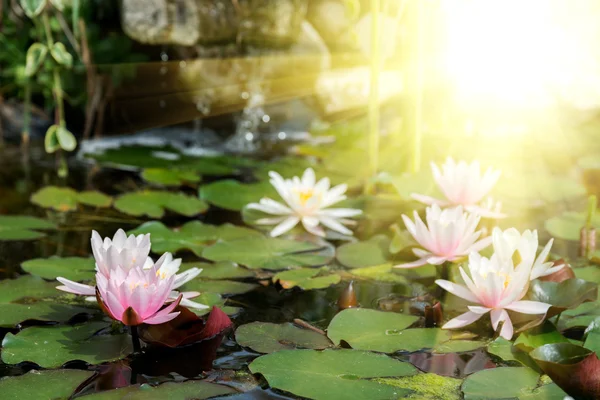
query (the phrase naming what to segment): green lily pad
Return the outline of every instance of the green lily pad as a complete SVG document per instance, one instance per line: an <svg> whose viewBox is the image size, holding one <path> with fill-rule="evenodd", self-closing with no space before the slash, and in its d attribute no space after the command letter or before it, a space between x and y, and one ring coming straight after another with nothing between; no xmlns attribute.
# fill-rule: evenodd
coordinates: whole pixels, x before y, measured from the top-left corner
<svg viewBox="0 0 600 400"><path fill-rule="evenodd" d="M32 194L30 199L32 203L45 208L49 208L63 212L72 211L76 210L79 204L83 204L95 207L109 207L112 202L112 198L102 193L95 191L78 192L68 187L63 187L47 186Z"/></svg>
<svg viewBox="0 0 600 400"><path fill-rule="evenodd" d="M14 377L5 377L0 380L0 391L3 399L8 400L34 399L37 400L67 400L82 382L91 377L94 373L90 371L86 371L69 369L51 370L41 371L33 370L23 375Z"/></svg>
<svg viewBox="0 0 600 400"><path fill-rule="evenodd" d="M356 268L374 266L385 264L389 262L389 239L382 235L378 235L365 242L357 242L344 244L337 249L336 256L337 260L343 265L350 268Z"/></svg>
<svg viewBox="0 0 600 400"><path fill-rule="evenodd" d="M27 328L15 335L8 333L2 343L2 361L8 364L15 364L25 361L33 362L44 368L56 368L71 360L82 360L91 364L96 364L123 358L132 352L131 339L128 335L93 335L99 330L107 327L106 323L100 322L94 322L76 326L38 327Z"/></svg>
<svg viewBox="0 0 600 400"><path fill-rule="evenodd" d="M21 266L23 270L31 274L47 279L54 280L60 276L75 281L81 281L92 280L95 275L95 262L93 258L74 257L67 257L63 258L55 256L48 258L43 258L33 259L23 262Z"/></svg>
<svg viewBox="0 0 600 400"><path fill-rule="evenodd" d="M504 367L500 368L486 369L475 373L467 377L463 383L462 388L465 400L509 399L520 398L520 396L529 393L535 389L539 378L539 374L529 368L513 367Z"/></svg>
<svg viewBox="0 0 600 400"><path fill-rule="evenodd" d="M202 316L208 314L211 310L214 305L219 308L224 312L229 315L234 315L240 312L241 308L226 306L226 299L221 296L220 294L211 292L203 292L199 296L192 299L193 301L209 306L209 308L205 309L199 309L189 308L197 315Z"/></svg>
<svg viewBox="0 0 600 400"><path fill-rule="evenodd" d="M515 353L513 349L513 343L501 337L499 337L493 341L489 344L487 348L487 352L496 356L500 358L505 361L520 361L515 357Z"/></svg>
<svg viewBox="0 0 600 400"><path fill-rule="evenodd" d="M189 183L197 183L201 181L201 177L196 172L188 170L183 170L159 168L148 168L143 170L141 176L145 181L156 184L166 186L180 186Z"/></svg>
<svg viewBox="0 0 600 400"><path fill-rule="evenodd" d="M221 180L200 187L199 197L203 200L211 204L224 209L236 211L241 211L247 204L252 203L259 202L261 198L268 197L277 200L279 197L276 191L269 182L264 182L249 184L244 184L234 180Z"/></svg>
<svg viewBox="0 0 600 400"><path fill-rule="evenodd" d="M591 302L587 303L584 303L573 309L564 311L561 315L559 325L562 329L566 329L580 327L587 327L595 320L600 317L600 303L596 302Z"/></svg>
<svg viewBox="0 0 600 400"><path fill-rule="evenodd" d="M369 267L355 268L351 270L351 274L361 278L393 283L407 284L410 282L406 277L393 271L399 271L398 269L394 269L392 263L388 263Z"/></svg>
<svg viewBox="0 0 600 400"><path fill-rule="evenodd" d="M451 340L447 341L443 341L439 343L433 347L434 352L443 354L448 353L457 353L468 352L476 350L485 347L487 343L482 341L472 340Z"/></svg>
<svg viewBox="0 0 600 400"><path fill-rule="evenodd" d="M286 323L278 324L263 322L253 322L239 327L236 331L235 335L237 343L242 346L250 348L255 351L261 353L271 353L282 350L300 349L311 349L320 350L334 346L326 336L311 330L301 328L291 323Z"/></svg>
<svg viewBox="0 0 600 400"><path fill-rule="evenodd" d="M576 277L584 280L590 282L600 283L600 268L595 265L589 265L589 266L577 268L573 268L573 272L574 272Z"/></svg>
<svg viewBox="0 0 600 400"><path fill-rule="evenodd" d="M514 342L514 346L525 352L530 352L536 348L546 344L554 343L569 342L555 327L550 321L546 321L543 324L520 334L516 341Z"/></svg>
<svg viewBox="0 0 600 400"><path fill-rule="evenodd" d="M386 312L367 309L358 308L356 309L347 309L342 311L335 316L330 323L327 332L330 339L337 345L343 340L349 344L353 349L376 351L390 353L404 349L406 341L403 335L403 330L407 328L420 318L414 316L390 312Z"/></svg>
<svg viewBox="0 0 600 400"><path fill-rule="evenodd" d="M290 392L296 395L317 400L323 399L330 400L347 400L350 395L353 400L371 400L400 398L411 393L411 391L377 382L370 379L382 377L396 377L412 375L418 371L411 364L399 361L380 354L353 350L283 350L257 358L249 366L251 373L260 373L265 377L271 387Z"/></svg>
<svg viewBox="0 0 600 400"><path fill-rule="evenodd" d="M31 240L40 238L45 236L45 233L39 232L37 230L54 230L58 227L52 222L34 217L28 216L0 215L0 241Z"/></svg>
<svg viewBox="0 0 600 400"><path fill-rule="evenodd" d="M304 290L322 289L338 283L342 280L339 274L330 274L322 276L316 276L329 269L325 267L320 269L310 268L301 268L277 273L272 278L272 282L279 282L282 287L286 289L294 287L298 287Z"/></svg>
<svg viewBox="0 0 600 400"><path fill-rule="evenodd" d="M175 253L181 250L189 250L200 257L205 248L220 240L230 240L248 237L262 237L261 233L254 230L229 224L225 224L219 226L204 224L198 221L192 221L185 224L178 228L170 229L160 222L156 221L152 221L143 224L137 228L128 233L137 235L151 233L152 251L156 253L161 253L168 252ZM229 261L227 258L221 261Z"/></svg>
<svg viewBox="0 0 600 400"><path fill-rule="evenodd" d="M0 327L13 327L22 322L30 319L42 321L49 321L63 322L68 320L76 314L93 311L89 308L79 307L68 305L44 302L37 302L28 304L4 303L0 303Z"/></svg>
<svg viewBox="0 0 600 400"><path fill-rule="evenodd" d="M25 298L41 298L58 296L62 293L56 289L57 283L55 282L47 282L37 276L24 275L14 279L0 280L0 303L6 303Z"/></svg>
<svg viewBox="0 0 600 400"><path fill-rule="evenodd" d="M213 280L201 279L202 273L200 276L185 284L181 290L186 291L197 291L203 293L208 292L231 295L242 294L253 290L259 286L257 284L227 280Z"/></svg>
<svg viewBox="0 0 600 400"><path fill-rule="evenodd" d="M116 199L114 205L116 209L126 214L137 216L141 216L146 215L152 218L162 218L166 209L175 213L189 217L197 215L204 212L208 209L208 205L203 201L195 197L187 195L183 193L176 193L145 190L142 191L125 194Z"/></svg>
<svg viewBox="0 0 600 400"><path fill-rule="evenodd" d="M195 380L190 380L183 382L169 382L163 383L157 386L153 386L146 384L129 386L97 393L81 397L84 399L95 400L163 400L167 399L172 400L201 400L211 398L218 396L225 396L238 393L236 390L230 387L213 383Z"/></svg>
<svg viewBox="0 0 600 400"><path fill-rule="evenodd" d="M457 400L461 399L461 393L460 388L462 380L454 378L442 376L431 373L423 373L410 376L395 378L378 378L374 381L408 390L412 390L411 394L405 397L408 399L431 400Z"/></svg>
<svg viewBox="0 0 600 400"><path fill-rule="evenodd" d="M526 297L530 300L542 302L553 305L547 315L550 317L559 313L567 309L573 309L585 302L591 302L597 300L598 290L598 284L574 278L559 283L546 281L534 280L531 284Z"/></svg>
<svg viewBox="0 0 600 400"><path fill-rule="evenodd" d="M255 277L254 271L241 267L235 263L228 261L222 261L224 262L212 263L195 263L193 262L183 263L180 268L181 272L194 267L201 268L202 272L200 276L204 279L216 280L223 279L242 279Z"/></svg>
<svg viewBox="0 0 600 400"><path fill-rule="evenodd" d="M273 238L259 237L252 237L236 240L219 242L205 249L201 255L205 258L214 261L232 261L250 268L259 268L273 270L279 270L291 267L317 266L327 264L333 257L331 248L305 242Z"/></svg>
<svg viewBox="0 0 600 400"><path fill-rule="evenodd" d="M580 230L586 225L587 219L587 213L568 211L560 215L546 220L545 224L545 228L551 236L566 240L579 241L580 237ZM596 214L592 220L592 226L600 230L600 215Z"/></svg>

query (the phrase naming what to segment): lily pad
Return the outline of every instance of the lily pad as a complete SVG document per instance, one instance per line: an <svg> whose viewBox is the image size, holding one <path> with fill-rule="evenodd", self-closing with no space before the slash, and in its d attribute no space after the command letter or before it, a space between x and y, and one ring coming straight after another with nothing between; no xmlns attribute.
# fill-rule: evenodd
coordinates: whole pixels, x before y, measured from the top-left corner
<svg viewBox="0 0 600 400"><path fill-rule="evenodd" d="M209 306L209 308L205 309L189 309L199 316L208 314L213 306L217 307L228 315L232 315L236 314L240 312L240 308L236 307L232 307L226 306L226 299L221 296L220 294L211 292L205 292L196 297L192 299L199 303Z"/></svg>
<svg viewBox="0 0 600 400"><path fill-rule="evenodd" d="M514 346L525 352L530 352L536 348L546 344L568 342L566 338L556 330L555 326L550 321L546 321L543 324L520 334L516 341L514 342Z"/></svg>
<svg viewBox="0 0 600 400"><path fill-rule="evenodd" d="M501 337L499 337L493 341L489 344L487 348L487 352L496 356L500 358L505 361L519 361L515 356L515 352L513 349L513 343Z"/></svg>
<svg viewBox="0 0 600 400"><path fill-rule="evenodd" d="M26 261L21 264L22 269L29 273L46 279L53 280L60 276L75 281L81 281L92 280L95 275L95 262L93 258L74 257L61 257L53 256L49 258L43 258L33 259Z"/></svg>
<svg viewBox="0 0 600 400"><path fill-rule="evenodd" d="M559 325L562 329L566 329L580 327L584 328L591 324L595 320L600 317L600 303L596 302L590 302L588 303L584 303L573 309L564 311L561 315Z"/></svg>
<svg viewBox="0 0 600 400"><path fill-rule="evenodd" d="M0 391L3 399L8 400L33 399L38 400L65 400L69 398L82 382L91 377L94 373L90 371L64 369L62 370L53 370L41 371L33 370L23 375L14 377L5 377L0 380Z"/></svg>
<svg viewBox="0 0 600 400"><path fill-rule="evenodd" d="M145 181L156 184L166 186L179 186L190 183L197 183L201 181L201 177L196 172L188 170L169 169L163 168L149 168L143 170L141 176Z"/></svg>
<svg viewBox="0 0 600 400"><path fill-rule="evenodd" d="M254 230L229 224L225 224L219 226L204 224L198 221L192 221L185 224L178 228L170 229L160 222L156 221L152 221L143 224L128 233L137 235L150 233L152 242L152 251L156 253L161 253L168 252L175 253L181 250L189 250L200 257L205 248L220 240L230 240L248 237L262 237L261 233ZM229 261L229 259L225 259L221 261Z"/></svg>
<svg viewBox="0 0 600 400"><path fill-rule="evenodd" d="M467 377L463 383L462 388L465 400L509 399L518 398L522 395L529 393L535 389L539 378L539 374L529 368L513 367L504 367L500 368L486 369L475 373Z"/></svg>
<svg viewBox="0 0 600 400"><path fill-rule="evenodd" d="M545 223L545 227L546 229L552 237L558 238L566 240L577 241L580 239L580 229L585 226L587 221L587 213L568 211L561 215L548 219ZM596 214L591 222L593 227L600 230L600 215Z"/></svg>
<svg viewBox="0 0 600 400"><path fill-rule="evenodd" d="M8 364L15 364L25 361L33 362L44 368L56 368L71 360L82 360L91 364L97 364L123 358L132 352L130 336L126 335L94 335L98 331L107 327L106 323L100 322L94 322L76 326L44 327L35 327L27 328L15 335L8 333L2 343L2 361Z"/></svg>
<svg viewBox="0 0 600 400"><path fill-rule="evenodd" d="M91 400L162 400L166 399L173 400L189 400L187 399L201 400L211 398L218 396L225 396L237 393L236 390L230 387L208 382L193 380L182 382L167 382L157 386L153 386L146 384L129 386L102 392L96 393L82 397L82 399Z"/></svg>
<svg viewBox="0 0 600 400"><path fill-rule="evenodd" d="M461 394L460 388L462 380L430 373L423 373L410 376L395 378L379 378L374 381L412 391L413 392L405 398L411 399L428 400L461 400Z"/></svg>
<svg viewBox="0 0 600 400"><path fill-rule="evenodd" d="M389 239L382 235L378 235L365 242L357 242L344 244L337 249L336 256L337 260L343 265L350 268L356 268L374 266L385 264L389 262Z"/></svg>
<svg viewBox="0 0 600 400"><path fill-rule="evenodd" d="M116 209L126 214L137 216L141 216L146 215L153 218L162 218L166 209L178 214L190 217L204 212L208 209L208 205L203 201L195 197L187 195L183 193L176 193L145 190L142 191L125 194L116 199L114 205Z"/></svg>
<svg viewBox="0 0 600 400"><path fill-rule="evenodd" d="M341 278L339 274L329 274L321 276L317 276L322 272L327 271L327 268L316 269L312 268L301 268L280 272L273 276L272 281L277 282L285 289L288 289L294 287L298 287L304 290L323 289L340 282Z"/></svg>
<svg viewBox="0 0 600 400"><path fill-rule="evenodd" d="M36 276L25 275L15 279L0 280L0 303L6 303L25 298L41 298L58 296L62 293L56 289L57 284L54 282L47 282Z"/></svg>
<svg viewBox="0 0 600 400"><path fill-rule="evenodd" d="M38 230L54 230L58 228L54 223L46 220L30 216L0 215L0 241L31 240L38 239L46 235Z"/></svg>
<svg viewBox="0 0 600 400"><path fill-rule="evenodd" d="M330 323L327 332L330 339L338 346L342 340L348 343L353 349L375 351L391 353L405 348L406 341L402 334L404 330L417 321L418 317L409 315L358 308L359 309L346 309L337 314Z"/></svg>
<svg viewBox="0 0 600 400"><path fill-rule="evenodd" d="M41 302L25 304L8 303L0 304L0 327L4 327L11 328L24 321L31 320L63 322L68 320L77 314L94 311L88 308L53 303Z"/></svg>
<svg viewBox="0 0 600 400"><path fill-rule="evenodd" d="M415 374L417 370L411 364L399 361L380 354L353 350L283 350L260 357L252 362L249 367L252 373L260 373L265 377L271 387L290 392L298 396L306 397L317 400L323 399L330 400L347 400L350 396L355 400L371 400L399 398L412 392L411 391L371 380L373 378L406 376Z"/></svg>
<svg viewBox="0 0 600 400"><path fill-rule="evenodd" d="M269 182L264 182L249 184L244 184L234 180L221 180L200 187L199 197L203 200L211 204L224 209L236 211L241 211L247 204L257 202L264 197L268 197L274 199L278 199L279 197L276 191Z"/></svg>
<svg viewBox="0 0 600 400"><path fill-rule="evenodd" d="M255 351L261 353L271 353L282 350L301 349L311 349L320 350L334 346L326 336L311 330L301 328L291 323L286 323L278 324L263 322L254 322L240 326L235 333L237 343L242 346L250 348Z"/></svg>
<svg viewBox="0 0 600 400"><path fill-rule="evenodd" d="M48 208L63 212L72 211L76 210L79 204L83 204L95 207L109 207L112 202L112 198L102 193L95 191L87 191L79 193L73 189L66 187L47 186L39 190L31 196L31 202L41 207Z"/></svg>
<svg viewBox="0 0 600 400"><path fill-rule="evenodd" d="M573 309L585 302L596 301L598 292L598 284L585 281L581 279L569 279L559 283L555 282L535 280L531 283L527 296L529 300L537 301L553 305L547 314L549 318L567 309Z"/></svg>
<svg viewBox="0 0 600 400"><path fill-rule="evenodd" d="M455 340L443 341L443 340L433 347L434 352L439 354L452 353L458 353L469 352L485 347L487 343L482 341L472 340Z"/></svg>
<svg viewBox="0 0 600 400"><path fill-rule="evenodd" d="M273 270L279 270L291 267L319 266L328 263L333 257L333 252L330 247L317 245L312 243L273 238L259 237L252 237L243 239L220 242L206 248L201 255L205 258L214 261L232 261L253 269L258 268Z"/></svg>
<svg viewBox="0 0 600 400"><path fill-rule="evenodd" d="M359 268L355 268L351 270L351 274L361 278L393 283L407 284L410 282L406 277L393 271L399 271L398 269L394 269L392 263L388 263L380 265Z"/></svg>

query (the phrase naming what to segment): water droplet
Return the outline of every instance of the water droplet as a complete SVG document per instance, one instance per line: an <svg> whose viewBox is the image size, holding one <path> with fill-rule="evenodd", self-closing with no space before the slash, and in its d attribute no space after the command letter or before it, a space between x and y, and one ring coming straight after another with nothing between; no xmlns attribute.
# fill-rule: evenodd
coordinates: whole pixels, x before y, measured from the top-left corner
<svg viewBox="0 0 600 400"><path fill-rule="evenodd" d="M245 134L245 139L248 141L252 141L254 139L254 135L250 132L249 132Z"/></svg>
<svg viewBox="0 0 600 400"><path fill-rule="evenodd" d="M247 92L242 92L241 94L241 98L246 100L250 98L250 94Z"/></svg>
<svg viewBox="0 0 600 400"><path fill-rule="evenodd" d="M186 61L180 61L179 66L182 69L186 68L187 64Z"/></svg>
<svg viewBox="0 0 600 400"><path fill-rule="evenodd" d="M165 62L169 60L169 57L167 53L165 52L161 52L160 57L163 62Z"/></svg>
<svg viewBox="0 0 600 400"><path fill-rule="evenodd" d="M262 120L264 123L268 123L270 120L270 116L266 114L264 116L263 114Z"/></svg>
<svg viewBox="0 0 600 400"><path fill-rule="evenodd" d="M285 132L279 132L278 134L278 138L281 140L285 140L287 136Z"/></svg>
<svg viewBox="0 0 600 400"><path fill-rule="evenodd" d="M166 66L162 66L164 67L161 67L160 72L161 75L165 75L168 71L168 68Z"/></svg>

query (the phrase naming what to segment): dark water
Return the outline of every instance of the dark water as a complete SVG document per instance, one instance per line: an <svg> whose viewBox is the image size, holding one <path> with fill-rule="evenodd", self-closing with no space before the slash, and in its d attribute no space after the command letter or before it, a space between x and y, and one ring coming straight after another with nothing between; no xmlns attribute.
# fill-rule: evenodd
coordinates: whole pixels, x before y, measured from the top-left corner
<svg viewBox="0 0 600 400"><path fill-rule="evenodd" d="M135 173L100 168L74 159L70 161L68 178L64 179L57 177L54 157L47 155L40 149L32 148L28 159L24 159L18 149L0 150L0 214L20 214L44 217L60 223L61 229L40 240L28 242L0 242L0 278L14 278L23 273L19 266L24 261L35 257L66 256L87 256L91 253L89 241L91 230L96 228L102 236L112 236L117 228L132 229L145 221L125 216L111 209L87 212L77 211L64 214L42 209L29 203L30 194L47 185L68 186L78 190L97 190L112 195L141 188L142 183ZM89 366L79 361L68 362L63 368L87 369L97 371L98 375L78 388L80 395L138 383L158 383L196 378L229 385L244 392L229 399L283 399L288 398L269 389L264 381L259 381L249 373L247 365L260 354L247 351L235 343L232 329L224 337L174 350L154 350L137 357L98 366ZM338 310L337 300L348 284L343 282L323 290L302 291L298 289L286 290L271 285L228 299L227 305L242 307L242 311L232 318L235 326L254 321L287 322L298 318L324 330ZM421 294L422 286L363 281L354 283L358 299L362 307L392 309L397 312L423 315L422 301L414 298ZM484 350L459 354L433 354L427 353L395 354L396 358L412 363L421 370L447 376L462 377L479 370L496 366ZM204 222L219 224L225 222L241 223L239 214L213 208L198 218ZM30 363L8 365L0 363L0 376L15 376L40 367ZM164 224L174 226L187 220L167 214ZM191 254L181 253L185 261L198 259ZM16 330L0 330L0 337Z"/></svg>

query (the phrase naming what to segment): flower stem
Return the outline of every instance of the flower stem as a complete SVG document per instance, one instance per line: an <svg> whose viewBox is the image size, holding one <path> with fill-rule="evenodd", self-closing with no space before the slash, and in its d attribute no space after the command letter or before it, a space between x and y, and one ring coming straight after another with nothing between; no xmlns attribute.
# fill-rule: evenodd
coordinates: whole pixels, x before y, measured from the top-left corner
<svg viewBox="0 0 600 400"><path fill-rule="evenodd" d="M134 353L138 353L141 352L141 347L138 333L137 326L130 326L130 331L132 339L132 342Z"/></svg>

